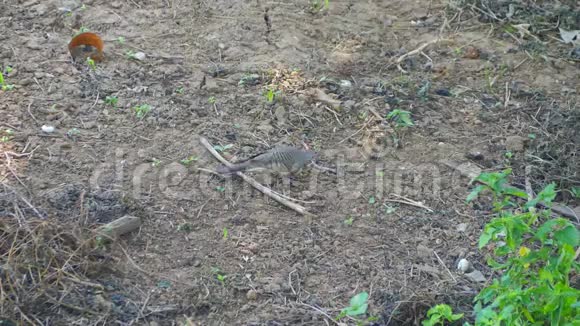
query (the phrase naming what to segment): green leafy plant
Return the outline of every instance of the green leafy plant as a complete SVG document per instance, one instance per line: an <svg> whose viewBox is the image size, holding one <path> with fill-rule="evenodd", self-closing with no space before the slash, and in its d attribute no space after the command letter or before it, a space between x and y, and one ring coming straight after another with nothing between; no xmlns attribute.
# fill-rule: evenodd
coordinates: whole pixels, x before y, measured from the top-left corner
<svg viewBox="0 0 580 326"><path fill-rule="evenodd" d="M75 32L73 36L76 36L82 33L88 32L90 30L87 27L83 26L82 25L76 33Z"/></svg>
<svg viewBox="0 0 580 326"><path fill-rule="evenodd" d="M464 314L453 314L451 307L445 304L440 304L428 309L427 316L429 319L421 321L423 326L429 326L444 325L444 321L453 322L458 320L462 318Z"/></svg>
<svg viewBox="0 0 580 326"><path fill-rule="evenodd" d="M314 13L318 12L324 8L324 9L328 10L329 6L329 0L312 0L311 3L311 11Z"/></svg>
<svg viewBox="0 0 580 326"><path fill-rule="evenodd" d="M14 87L14 85L12 84L7 84L5 81L4 75L0 70L0 86L3 92L4 91L8 91L13 89Z"/></svg>
<svg viewBox="0 0 580 326"><path fill-rule="evenodd" d="M431 87L431 83L428 81L426 81L417 92L418 97L424 102L428 100L428 97L429 91Z"/></svg>
<svg viewBox="0 0 580 326"><path fill-rule="evenodd" d="M272 88L267 88L264 93L263 95L268 103L273 103L280 95L280 91L277 91Z"/></svg>
<svg viewBox="0 0 580 326"><path fill-rule="evenodd" d="M183 87L178 87L177 89L176 87L175 93L180 94L184 94L185 88Z"/></svg>
<svg viewBox="0 0 580 326"><path fill-rule="evenodd" d="M539 210L535 208L540 201L549 208L556 195L555 183L548 185L534 198L528 198L526 193L506 185L510 170L497 173L483 173L474 180L484 183L476 187L468 196L469 202L484 192L493 193L494 207L498 216L487 223L479 240L479 248L489 247L488 263L500 276L478 294L475 299L476 325L525 325L532 324L571 325L579 320L580 308L578 301L580 290L570 287L570 275L580 272L580 265L575 260L575 253L578 249L580 234L574 225L565 218L551 218L551 208Z"/></svg>
<svg viewBox="0 0 580 326"><path fill-rule="evenodd" d="M187 166L188 165L189 165L193 162L198 160L198 157L193 155L190 156L184 159L180 160L180 163Z"/></svg>
<svg viewBox="0 0 580 326"><path fill-rule="evenodd" d="M214 189L217 189L215 190L219 192L223 192L225 191L225 187L223 186L218 186Z"/></svg>
<svg viewBox="0 0 580 326"><path fill-rule="evenodd" d="M397 109L395 109L387 114L387 119L395 121L396 127L401 128L413 126L414 124L411 118L411 113L408 111L401 110Z"/></svg>
<svg viewBox="0 0 580 326"><path fill-rule="evenodd" d="M125 37L121 36L120 35L117 39L117 42L121 44L124 44L125 42Z"/></svg>
<svg viewBox="0 0 580 326"><path fill-rule="evenodd" d="M106 96L105 101L106 104L113 107L117 107L116 106L118 102L118 98L115 96Z"/></svg>
<svg viewBox="0 0 580 326"><path fill-rule="evenodd" d="M73 139L80 135L80 130L79 130L76 128L72 128L67 131L67 135L69 138L73 138Z"/></svg>
<svg viewBox="0 0 580 326"><path fill-rule="evenodd" d="M192 226L191 224L186 222L187 223L183 223L179 225L178 224L177 230L179 231L188 233L192 231Z"/></svg>
<svg viewBox="0 0 580 326"><path fill-rule="evenodd" d="M86 59L87 64L91 70L95 71L96 70L96 66L95 62L92 58L88 57L87 56L87 61Z"/></svg>
<svg viewBox="0 0 580 326"><path fill-rule="evenodd" d="M222 234L223 233L222 237L225 241L228 237L228 233L229 234L228 230L225 226L223 229L223 230Z"/></svg>
<svg viewBox="0 0 580 326"><path fill-rule="evenodd" d="M578 186L574 186L570 189L570 193L576 198L580 198L580 187Z"/></svg>
<svg viewBox="0 0 580 326"><path fill-rule="evenodd" d="M2 133L4 134L0 137L0 142L5 143L9 142L11 139L13 134L14 134L13 130L9 129L5 129Z"/></svg>
<svg viewBox="0 0 580 326"><path fill-rule="evenodd" d="M338 320L346 316L351 316L351 317L360 315L365 314L368 308L368 292L361 292L351 298L350 303L348 307L342 309L340 313L337 317Z"/></svg>
<svg viewBox="0 0 580 326"><path fill-rule="evenodd" d="M353 222L354 222L354 218L351 216L347 217L343 222L344 224L348 226L352 226Z"/></svg>
<svg viewBox="0 0 580 326"><path fill-rule="evenodd" d="M212 267L212 272L216 277L217 280L223 285L225 285L225 282L227 275L223 274L220 269L216 267Z"/></svg>
<svg viewBox="0 0 580 326"><path fill-rule="evenodd" d="M219 152L224 152L229 149L233 147L233 144L229 144L222 146L220 145L216 145L215 144L214 149Z"/></svg>
<svg viewBox="0 0 580 326"><path fill-rule="evenodd" d="M136 59L136 55L134 51L130 50L129 50L125 52L125 56L130 59Z"/></svg>
<svg viewBox="0 0 580 326"><path fill-rule="evenodd" d="M140 119L144 118L151 110L151 107L147 104L141 104L143 105L139 105L132 108L135 112L136 117Z"/></svg>
<svg viewBox="0 0 580 326"><path fill-rule="evenodd" d="M160 160L156 158L152 158L151 161L152 162L151 165L153 167L157 167L161 164L161 160Z"/></svg>

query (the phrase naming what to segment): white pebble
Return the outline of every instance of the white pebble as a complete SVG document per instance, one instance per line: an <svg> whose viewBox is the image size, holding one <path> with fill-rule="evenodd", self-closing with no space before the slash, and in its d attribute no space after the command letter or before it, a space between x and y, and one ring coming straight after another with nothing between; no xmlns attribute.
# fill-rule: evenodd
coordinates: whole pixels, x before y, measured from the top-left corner
<svg viewBox="0 0 580 326"><path fill-rule="evenodd" d="M457 267L457 268L460 272L465 273L468 269L469 271L470 265L469 261L465 259L461 259L458 264Z"/></svg>
<svg viewBox="0 0 580 326"><path fill-rule="evenodd" d="M134 58L140 61L141 61L145 60L146 56L146 54L142 52L138 52L134 54Z"/></svg>
<svg viewBox="0 0 580 326"><path fill-rule="evenodd" d="M55 131L55 127L53 126L43 125L41 128L42 131L46 133L51 133Z"/></svg>

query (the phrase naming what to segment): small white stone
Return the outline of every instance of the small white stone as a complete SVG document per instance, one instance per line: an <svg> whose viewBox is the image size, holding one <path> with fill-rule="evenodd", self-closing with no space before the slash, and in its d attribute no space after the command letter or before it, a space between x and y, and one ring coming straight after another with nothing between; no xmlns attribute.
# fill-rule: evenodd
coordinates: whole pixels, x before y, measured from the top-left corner
<svg viewBox="0 0 580 326"><path fill-rule="evenodd" d="M469 261L463 258L463 259L460 260L457 266L457 268L460 272L464 273L468 271L470 267L470 265Z"/></svg>
<svg viewBox="0 0 580 326"><path fill-rule="evenodd" d="M55 127L53 126L45 125L44 124L41 128L42 131L46 133L51 133L55 131Z"/></svg>
<svg viewBox="0 0 580 326"><path fill-rule="evenodd" d="M465 232L467 229L467 224L465 223L461 223L456 226L456 230L459 232Z"/></svg>
<svg viewBox="0 0 580 326"><path fill-rule="evenodd" d="M134 54L134 58L140 61L141 61L145 60L146 56L146 54L142 52L138 52Z"/></svg>

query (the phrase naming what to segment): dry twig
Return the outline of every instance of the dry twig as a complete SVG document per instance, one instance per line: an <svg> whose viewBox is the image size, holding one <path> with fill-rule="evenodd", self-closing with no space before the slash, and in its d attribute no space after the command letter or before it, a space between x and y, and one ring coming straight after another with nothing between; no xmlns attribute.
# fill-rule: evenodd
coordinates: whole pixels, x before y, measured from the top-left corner
<svg viewBox="0 0 580 326"><path fill-rule="evenodd" d="M303 206L299 205L281 197L272 191L271 189L264 186L259 183L252 178L239 171L235 173L255 188L276 201L285 206L303 215L312 217L316 216L313 214L308 212ZM204 137L200 137L200 143L217 159L222 163L229 167L233 165L223 158Z"/></svg>

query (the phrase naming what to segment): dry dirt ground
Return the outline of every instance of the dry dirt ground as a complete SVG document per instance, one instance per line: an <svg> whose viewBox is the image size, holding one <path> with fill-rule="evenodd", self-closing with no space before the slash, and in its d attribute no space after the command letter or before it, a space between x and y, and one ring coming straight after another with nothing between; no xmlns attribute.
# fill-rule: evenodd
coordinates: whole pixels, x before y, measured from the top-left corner
<svg viewBox="0 0 580 326"><path fill-rule="evenodd" d="M443 162L469 163L491 172L513 167L513 184L531 184L536 192L553 180L561 190L558 200L573 207L579 205L572 192L580 185L578 175L580 50L561 42L551 19L544 30L523 31L506 27L505 6L479 11L468 3L456 9L438 0L330 1L328 9L305 0L280 1L88 0L83 2L50 0L0 1L0 59L7 83L16 87L0 93L0 123L4 137L0 159L2 250L8 250L19 234L11 227L56 229L87 230L129 214L143 218L142 227L111 244L97 245L81 261L76 250L45 280L32 275L53 262L35 256L21 269L11 265L4 251L0 316L27 324L62 325L329 325L355 294L366 290L370 295L367 315L375 325L417 325L432 304L447 303L470 318L472 300L482 286L455 271L458 259L466 258L489 279L494 276L476 243L483 226L491 217L489 200L465 204L469 180ZM226 178L197 169L215 169L217 162L200 143L201 135L220 148L226 158L239 161L280 143L307 146L318 152L317 164L338 170L338 174L309 168L287 180L278 176L256 179L294 199L317 216L308 219L251 189L238 177ZM106 60L93 69L71 64L66 44L82 27L100 34L105 41ZM387 114L396 109L410 112L414 126L400 128ZM22 289L33 279L42 284L18 295L9 285L15 274ZM144 117L137 117L136 106L149 105ZM30 240L10 254L15 255L32 246ZM41 131L43 124L56 127L52 134ZM49 245L55 239L63 239L44 237L40 241ZM146 54L143 60L133 58L138 51ZM522 11L535 9L516 2ZM354 324L353 319L343 318L341 323ZM106 97L119 99L114 107ZM410 200L423 203L412 205L400 202ZM422 51L410 52L431 41Z"/></svg>

